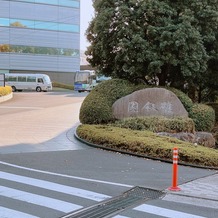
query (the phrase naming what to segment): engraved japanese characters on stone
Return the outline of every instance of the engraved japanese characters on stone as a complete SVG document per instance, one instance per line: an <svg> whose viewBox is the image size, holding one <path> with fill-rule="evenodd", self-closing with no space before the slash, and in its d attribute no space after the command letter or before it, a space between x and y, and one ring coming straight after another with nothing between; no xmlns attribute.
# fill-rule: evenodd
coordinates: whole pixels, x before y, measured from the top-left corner
<svg viewBox="0 0 218 218"><path fill-rule="evenodd" d="M150 111L154 110L157 110L155 104L151 103L152 102L147 102L142 108L142 110Z"/></svg>
<svg viewBox="0 0 218 218"><path fill-rule="evenodd" d="M166 114L172 114L173 112L172 108L172 104L169 102L164 102L160 104L160 108L163 113Z"/></svg>
<svg viewBox="0 0 218 218"><path fill-rule="evenodd" d="M181 117L188 117L188 114L181 102L175 94L168 90L163 88L147 88L135 92L119 99L113 104L112 108L113 116L118 119L121 119L126 117L149 116L157 116L176 117L180 116Z"/></svg>
<svg viewBox="0 0 218 218"><path fill-rule="evenodd" d="M138 102L134 101L130 101L132 102L129 102L128 107L128 112L138 113L139 111L138 106Z"/></svg>

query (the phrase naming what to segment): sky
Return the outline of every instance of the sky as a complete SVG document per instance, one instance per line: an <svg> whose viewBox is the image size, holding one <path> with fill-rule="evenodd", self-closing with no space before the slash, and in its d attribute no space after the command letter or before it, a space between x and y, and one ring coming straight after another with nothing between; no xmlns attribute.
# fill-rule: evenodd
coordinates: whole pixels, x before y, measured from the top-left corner
<svg viewBox="0 0 218 218"><path fill-rule="evenodd" d="M92 6L92 0L80 0L81 13L80 18L80 49L82 50L86 50L86 48L89 44L84 35L86 30L88 27L89 23L93 17L94 15L94 10Z"/></svg>

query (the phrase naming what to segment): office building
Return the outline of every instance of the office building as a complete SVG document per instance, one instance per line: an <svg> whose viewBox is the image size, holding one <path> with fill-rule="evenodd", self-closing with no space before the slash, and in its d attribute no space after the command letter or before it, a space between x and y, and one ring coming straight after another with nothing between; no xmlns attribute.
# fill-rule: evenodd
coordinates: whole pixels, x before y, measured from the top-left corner
<svg viewBox="0 0 218 218"><path fill-rule="evenodd" d="M80 0L0 0L0 73L9 73L13 72L30 73L45 73L55 80L61 81L63 77L68 82L72 73L80 69L80 54L79 50L80 46Z"/></svg>

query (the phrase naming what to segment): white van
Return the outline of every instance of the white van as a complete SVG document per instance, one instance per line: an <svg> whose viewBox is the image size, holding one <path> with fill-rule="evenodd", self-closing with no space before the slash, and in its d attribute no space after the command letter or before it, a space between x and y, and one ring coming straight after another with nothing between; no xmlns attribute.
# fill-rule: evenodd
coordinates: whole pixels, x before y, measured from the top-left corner
<svg viewBox="0 0 218 218"><path fill-rule="evenodd" d="M13 92L25 90L34 90L38 92L52 90L52 83L49 76L45 74L22 74L8 73L10 74L5 74L5 85L11 86Z"/></svg>

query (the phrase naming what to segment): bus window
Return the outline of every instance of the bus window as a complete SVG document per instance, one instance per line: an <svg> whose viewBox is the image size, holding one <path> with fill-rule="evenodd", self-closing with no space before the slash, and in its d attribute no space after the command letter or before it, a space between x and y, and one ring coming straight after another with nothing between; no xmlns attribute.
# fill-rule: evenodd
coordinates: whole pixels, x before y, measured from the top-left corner
<svg viewBox="0 0 218 218"><path fill-rule="evenodd" d="M26 76L18 76L18 82L26 82Z"/></svg>
<svg viewBox="0 0 218 218"><path fill-rule="evenodd" d="M28 76L27 78L27 82L36 82L36 77L32 76Z"/></svg>
<svg viewBox="0 0 218 218"><path fill-rule="evenodd" d="M7 81L12 82L16 82L17 81L17 77L15 76L9 76L7 79Z"/></svg>
<svg viewBox="0 0 218 218"><path fill-rule="evenodd" d="M42 78L38 78L38 83L43 83L43 79Z"/></svg>

